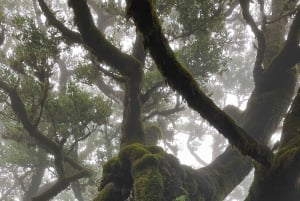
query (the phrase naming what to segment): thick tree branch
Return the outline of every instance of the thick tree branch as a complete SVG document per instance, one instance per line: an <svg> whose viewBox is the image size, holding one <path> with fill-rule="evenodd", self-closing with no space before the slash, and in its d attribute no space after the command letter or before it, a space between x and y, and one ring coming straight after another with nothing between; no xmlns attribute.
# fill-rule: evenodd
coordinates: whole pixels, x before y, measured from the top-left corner
<svg viewBox="0 0 300 201"><path fill-rule="evenodd" d="M295 19L294 19L290 29L286 43L286 46L291 47L295 47L295 46L299 48L300 38L299 33L300 35L300 6L298 6L296 14ZM299 56L300 58L300 55Z"/></svg>
<svg viewBox="0 0 300 201"><path fill-rule="evenodd" d="M141 121L141 103L140 98L141 88L141 84L143 76L142 65L138 60L133 57L123 53L119 49L112 45L96 27L86 1L82 0L69 0L69 5L73 8L74 14L74 20L81 34L82 39L89 50L98 60L99 62L103 61L114 68L127 79L126 82L124 106L122 130L121 146L128 143L137 142L144 143L144 136Z"/></svg>
<svg viewBox="0 0 300 201"><path fill-rule="evenodd" d="M127 0L127 8L128 16L132 16L139 30L144 34L145 44L149 50L152 57L155 61L160 71L167 79L170 85L184 97L190 107L197 111L206 119L221 133L229 140L229 142L244 154L249 156L261 163L265 165L269 164L272 157L272 153L268 148L251 137L241 128L235 124L233 120L215 105L212 100L207 97L199 88L198 84L192 76L178 61L175 56L162 32L159 20L150 0Z"/></svg>
<svg viewBox="0 0 300 201"><path fill-rule="evenodd" d="M128 77L136 75L136 73L141 73L140 64L137 60L130 56L121 52L119 49L112 45L109 41L105 39L104 35L98 30L93 21L93 19L88 7L86 1L81 0L77 1L71 0L69 2L74 11L75 16L74 19L76 24L77 24L83 40L93 54L97 57L98 61L104 61L108 64L116 69L124 76L128 76Z"/></svg>
<svg viewBox="0 0 300 201"><path fill-rule="evenodd" d="M58 20L56 18L50 10L47 5L44 1L45 0L38 0L40 6L42 10L46 16L46 17L51 25L55 27L62 33L65 38L72 42L77 43L82 43L82 41L79 33L73 31L69 29L62 23Z"/></svg>
<svg viewBox="0 0 300 201"><path fill-rule="evenodd" d="M69 177L65 177L58 180L53 185L41 192L36 196L33 199L32 197L32 201L48 201L70 185L70 183L86 176L86 175L85 171L82 171Z"/></svg>

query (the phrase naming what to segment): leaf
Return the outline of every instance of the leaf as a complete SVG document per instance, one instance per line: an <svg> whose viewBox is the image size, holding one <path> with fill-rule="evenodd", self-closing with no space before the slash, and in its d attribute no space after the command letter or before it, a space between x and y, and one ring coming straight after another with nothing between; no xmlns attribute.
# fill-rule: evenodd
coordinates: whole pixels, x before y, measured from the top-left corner
<svg viewBox="0 0 300 201"><path fill-rule="evenodd" d="M185 201L186 200L185 197L186 199L185 195L182 195L178 197L174 200L177 201Z"/></svg>

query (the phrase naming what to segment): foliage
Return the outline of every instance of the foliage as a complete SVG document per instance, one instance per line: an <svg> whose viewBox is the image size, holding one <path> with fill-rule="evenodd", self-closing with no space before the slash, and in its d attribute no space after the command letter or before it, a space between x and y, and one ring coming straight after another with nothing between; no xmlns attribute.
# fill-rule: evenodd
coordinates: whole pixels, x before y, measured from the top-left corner
<svg viewBox="0 0 300 201"><path fill-rule="evenodd" d="M173 91L159 71L152 57L143 48L147 43L140 38L132 21L125 18L124 5L123 1L100 1L88 0L90 10L98 32L90 41L97 41L97 35L104 39L104 44L97 42L97 54L101 56L108 53L113 62L108 59L97 61L96 55L91 55L91 45L86 42L80 30L77 16L73 14L72 0L68 6L65 2L45 2L50 12L46 12L40 1L30 1L4 2L0 7L0 26L5 32L5 41L0 47L1 92L0 97L2 136L3 140L0 147L1 162L4 164L0 172L10 176L0 196L8 192L8 196L2 198L8 200L18 194L26 196L35 184L42 189L44 182L65 179L80 169L84 171L87 166L95 171L94 176L76 181L78 186L72 185L54 199L61 200L71 199L84 200L91 200L96 190L94 183L103 168L101 191L95 200L122 200L130 195L140 200L160 200L164 197L171 200L182 201L197 197L204 200L201 190L214 189L209 197L213 200L223 196L213 184L222 186L226 184L222 179L229 175L231 170L224 170L226 174L210 172L208 168L198 172L179 164L178 160L154 145L158 143L176 155L186 140L175 138L178 133L186 137L189 150L201 165L206 165L199 155L200 146L205 145L210 138L213 158L225 150L227 144L198 114L187 109L188 105L183 99L182 95ZM240 9L232 9L232 15L226 14L235 1L219 0L181 0L171 1L158 0L150 2L155 3L163 28L164 35L180 61L187 69L204 90L208 92L219 106L224 107L234 97L238 107L244 106L252 89L251 70L255 49L250 47L252 39L244 25L239 21ZM152 146L133 144L120 150L118 156L114 157L119 150L120 139L141 133L124 133L131 119L125 118L136 111L143 111L137 114L139 123L145 134L145 143ZM19 97L31 127L30 133L13 106L11 91ZM32 173L42 167L44 172L38 179L38 184L33 182L36 175ZM259 105L266 99L260 98L249 101L249 105ZM21 181L13 187L18 190L11 192L6 188L16 180ZM243 120L241 114L235 119L238 124ZM7 174L5 167L13 166L18 168L9 170ZM269 119L266 112L260 122L264 123L264 119ZM253 131L251 126L245 126L248 132ZM124 75L124 69L130 69L128 74ZM243 196L247 191L240 187ZM40 168L40 160L46 161ZM93 26L86 17L85 22ZM269 109L276 113L279 109ZM256 116L249 111L248 116ZM210 177L218 178L211 182ZM254 96L262 91L255 91ZM259 104L255 101L264 99ZM56 149L49 150L50 145ZM38 187L32 196L37 194ZM109 160L104 166L102 162Z"/></svg>

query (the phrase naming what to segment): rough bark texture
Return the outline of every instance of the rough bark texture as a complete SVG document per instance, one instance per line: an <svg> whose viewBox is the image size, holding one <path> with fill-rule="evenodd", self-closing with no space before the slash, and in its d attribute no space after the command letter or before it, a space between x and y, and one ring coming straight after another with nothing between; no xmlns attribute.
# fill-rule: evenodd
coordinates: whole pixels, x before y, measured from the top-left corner
<svg viewBox="0 0 300 201"><path fill-rule="evenodd" d="M81 0L80 1L70 0L69 3L73 9L75 15L74 20L78 26L82 39L87 49L97 57L100 62L104 61L117 70L126 78L126 83L123 118L121 142L121 146L131 143L137 142L144 143L144 137L141 119L141 102L140 98L141 94L141 83L143 78L142 67L141 63L136 59L128 55L123 53L104 38L103 34L98 30L94 23L89 9L86 2Z"/></svg>
<svg viewBox="0 0 300 201"><path fill-rule="evenodd" d="M89 10L85 0L70 0L69 2L75 13L75 21L79 29L80 34L69 31L54 19L51 18L56 27L72 39L82 44L101 61L105 62L119 71L126 79L126 91L124 103L124 116L121 142L122 148L119 155L108 162L103 169L103 179L99 186L99 193L95 201L102 201L125 200L130 194L132 189L136 201L155 201L164 200L169 201L177 199L215 201L222 200L248 173L252 167L252 162L242 155L246 155L257 161L255 184L260 187L265 185L265 194L269 192L269 184L275 183L285 179L286 170L290 170L292 176L297 173L292 169L283 169L276 166L281 163L274 163L274 157L270 150L264 145L276 129L280 121L286 112L293 96L296 80L296 76L293 66L300 61L299 37L299 10L296 16L287 40L279 54L273 59L273 55L268 57L265 68L261 67L264 57L264 43L263 32L259 30L249 13L249 0L239 0L244 16L259 40L259 50L255 66L255 88L248 102L247 109L243 112L239 126L227 115L223 112L201 91L189 72L177 61L163 34L152 0L127 0L127 11L128 17L133 17L137 27L141 34L145 45L163 75L172 88L179 92L185 99L190 107L196 110L223 134L236 149L229 148L207 167L196 170L183 166L173 157L167 154L157 147L144 145L144 134L141 121L141 100L142 64L138 61L145 55L138 55L134 58L121 52L107 41L94 24ZM275 197L259 193L252 186L253 197L249 196L248 200L267 200ZM290 181L286 186L293 190ZM281 155L276 155L275 161L282 160L276 158ZM289 196L299 195L295 192ZM293 169L296 166L288 166ZM279 177L274 177L275 173Z"/></svg>

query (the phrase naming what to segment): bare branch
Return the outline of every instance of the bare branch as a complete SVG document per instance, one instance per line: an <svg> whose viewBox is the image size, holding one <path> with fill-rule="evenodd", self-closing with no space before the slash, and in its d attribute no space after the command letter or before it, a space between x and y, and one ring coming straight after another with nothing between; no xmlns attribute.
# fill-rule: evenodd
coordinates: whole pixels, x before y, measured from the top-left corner
<svg viewBox="0 0 300 201"><path fill-rule="evenodd" d="M156 110L150 113L150 114L143 118L144 121L153 117L154 116L158 115L162 116L166 116L165 117L173 114L177 112L179 112L185 109L184 107L180 107L179 105L175 105L175 107L170 109L159 111L160 110Z"/></svg>
<svg viewBox="0 0 300 201"><path fill-rule="evenodd" d="M165 83L165 81L160 81L156 83L142 95L141 100L143 104L147 101L148 101L151 96L158 88L162 87Z"/></svg>
<svg viewBox="0 0 300 201"><path fill-rule="evenodd" d="M46 189L44 190L46 191L41 192L36 196L32 198L32 201L45 201L49 200L55 196L60 192L69 186L71 182L75 181L86 176L86 172L82 171L69 177L65 177L57 180L54 184Z"/></svg>
<svg viewBox="0 0 300 201"><path fill-rule="evenodd" d="M116 81L122 83L126 82L126 79L123 77L114 73L112 73L112 72L105 69L100 66L102 65L95 65L95 68L104 74L104 75L114 79Z"/></svg>
<svg viewBox="0 0 300 201"><path fill-rule="evenodd" d="M298 8L297 7L292 10L284 14L282 13L276 18L272 20L269 21L268 19L266 22L266 24L271 24L282 19L286 17L291 16L295 14L297 12Z"/></svg>
<svg viewBox="0 0 300 201"><path fill-rule="evenodd" d="M262 31L262 30L259 29L256 23L250 13L249 8L250 0L239 0L242 11L243 16L247 23L251 28L257 40L258 44L256 59L253 72L254 81L256 82L259 77L262 74L263 70L263 66L262 68L263 63L265 50L266 48L266 44L265 37ZM264 2L261 0L260 0L260 4L261 12L265 12L264 11L264 5L263 7ZM264 20L265 22L265 17L263 17L263 22ZM265 15L262 13L263 16Z"/></svg>
<svg viewBox="0 0 300 201"><path fill-rule="evenodd" d="M189 137L186 143L187 147L189 151L196 160L197 162L204 166L208 165L208 163L204 161L201 157L198 156L198 154L196 154L192 147L190 143L192 140L192 135L189 135Z"/></svg>

